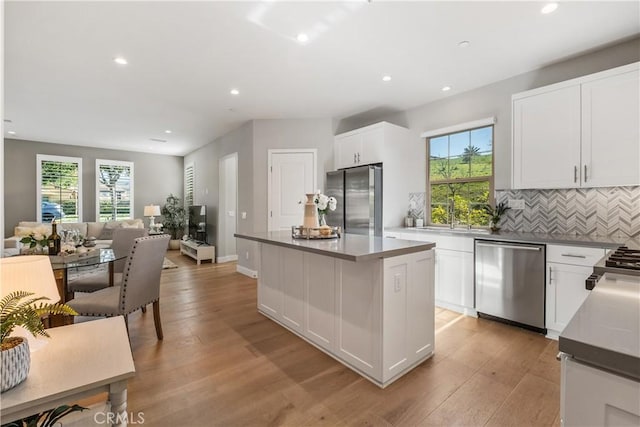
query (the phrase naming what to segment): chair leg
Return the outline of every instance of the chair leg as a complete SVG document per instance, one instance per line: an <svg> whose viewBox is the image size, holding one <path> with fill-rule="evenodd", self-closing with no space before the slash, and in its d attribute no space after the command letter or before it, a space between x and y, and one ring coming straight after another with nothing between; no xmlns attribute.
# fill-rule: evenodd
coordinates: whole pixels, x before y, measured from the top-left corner
<svg viewBox="0 0 640 427"><path fill-rule="evenodd" d="M163 333L161 324L160 313L159 300L158 300L153 303L154 324L155 323L156 332L158 340L163 340Z"/></svg>
<svg viewBox="0 0 640 427"><path fill-rule="evenodd" d="M147 310L146 305L144 307L143 305L141 309L142 313L146 313Z"/></svg>
<svg viewBox="0 0 640 427"><path fill-rule="evenodd" d="M124 317L124 320L127 333L128 337L129 337L128 319L128 315L125 314L123 317Z"/></svg>

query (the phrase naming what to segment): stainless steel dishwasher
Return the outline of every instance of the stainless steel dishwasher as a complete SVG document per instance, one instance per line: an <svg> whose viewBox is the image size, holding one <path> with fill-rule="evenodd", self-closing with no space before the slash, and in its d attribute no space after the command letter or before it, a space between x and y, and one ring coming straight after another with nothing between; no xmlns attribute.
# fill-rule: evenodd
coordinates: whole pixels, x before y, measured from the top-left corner
<svg viewBox="0 0 640 427"><path fill-rule="evenodd" d="M476 310L481 317L492 317L545 333L545 245L496 241L480 239L475 239L475 294Z"/></svg>

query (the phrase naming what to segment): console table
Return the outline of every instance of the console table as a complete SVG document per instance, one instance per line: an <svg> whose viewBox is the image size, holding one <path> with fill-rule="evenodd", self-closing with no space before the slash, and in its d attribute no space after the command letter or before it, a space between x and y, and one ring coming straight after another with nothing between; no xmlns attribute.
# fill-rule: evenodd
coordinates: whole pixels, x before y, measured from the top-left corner
<svg viewBox="0 0 640 427"><path fill-rule="evenodd" d="M186 255L196 260L198 266L204 260L211 260L212 263L215 262L215 246L209 245L205 243L199 243L195 241L189 240L180 240L180 250L181 254Z"/></svg>
<svg viewBox="0 0 640 427"><path fill-rule="evenodd" d="M123 316L114 317L65 326L48 330L50 337L44 346L31 354L31 368L26 381L3 393L0 402L1 424L7 423L66 404L72 404L81 399L108 391L112 417L115 426L127 426L127 379L135 376L135 368Z"/></svg>

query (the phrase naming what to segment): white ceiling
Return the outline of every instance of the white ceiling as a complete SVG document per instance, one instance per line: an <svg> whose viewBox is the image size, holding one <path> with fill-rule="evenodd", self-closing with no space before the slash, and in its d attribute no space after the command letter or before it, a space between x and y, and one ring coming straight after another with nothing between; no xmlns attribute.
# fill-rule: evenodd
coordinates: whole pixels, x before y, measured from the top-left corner
<svg viewBox="0 0 640 427"><path fill-rule="evenodd" d="M554 14L541 15L542 2L260 2L5 2L5 120L5 137L125 150L182 155L208 143L251 119L327 117L342 118L377 109L404 110L526 72L567 57L640 33L640 1L563 2ZM310 41L302 46L294 39L299 32L309 33ZM130 64L117 66L112 59L121 54ZM457 47L462 39L472 42L468 48ZM239 96L229 95L232 88L240 89ZM448 93L440 91L445 84L453 87ZM386 74L393 76L389 83L380 79ZM156 143L149 138L167 139Z"/></svg>

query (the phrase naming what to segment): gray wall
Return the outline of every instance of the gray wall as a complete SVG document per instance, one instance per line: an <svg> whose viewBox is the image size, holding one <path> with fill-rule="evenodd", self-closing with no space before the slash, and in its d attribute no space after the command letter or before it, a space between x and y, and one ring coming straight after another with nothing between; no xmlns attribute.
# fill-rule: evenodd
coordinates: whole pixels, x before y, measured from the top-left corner
<svg viewBox="0 0 640 427"><path fill-rule="evenodd" d="M134 162L134 217L143 218L144 205L153 204L163 205L167 195L172 194L182 197L183 191L183 157L141 153L29 141L6 139L4 149L4 178L6 183L4 193L5 215L4 231L6 236L13 236L13 229L19 221L36 221L36 195L36 155L40 154L76 157L82 158L82 183L83 221L96 221L95 202L95 159L102 159L126 161Z"/></svg>
<svg viewBox="0 0 640 427"><path fill-rule="evenodd" d="M495 189L510 189L511 161L511 98L512 94L631 63L640 60L640 37L635 39L559 62L537 70L450 97L402 112L374 117L344 119L333 124L341 133L383 120L409 128L415 141L416 154L421 160L419 166L408 169L407 183L410 187L408 192L424 192L426 180L426 144L423 138L418 137L422 132L493 116L498 118L494 130L495 176Z"/></svg>

